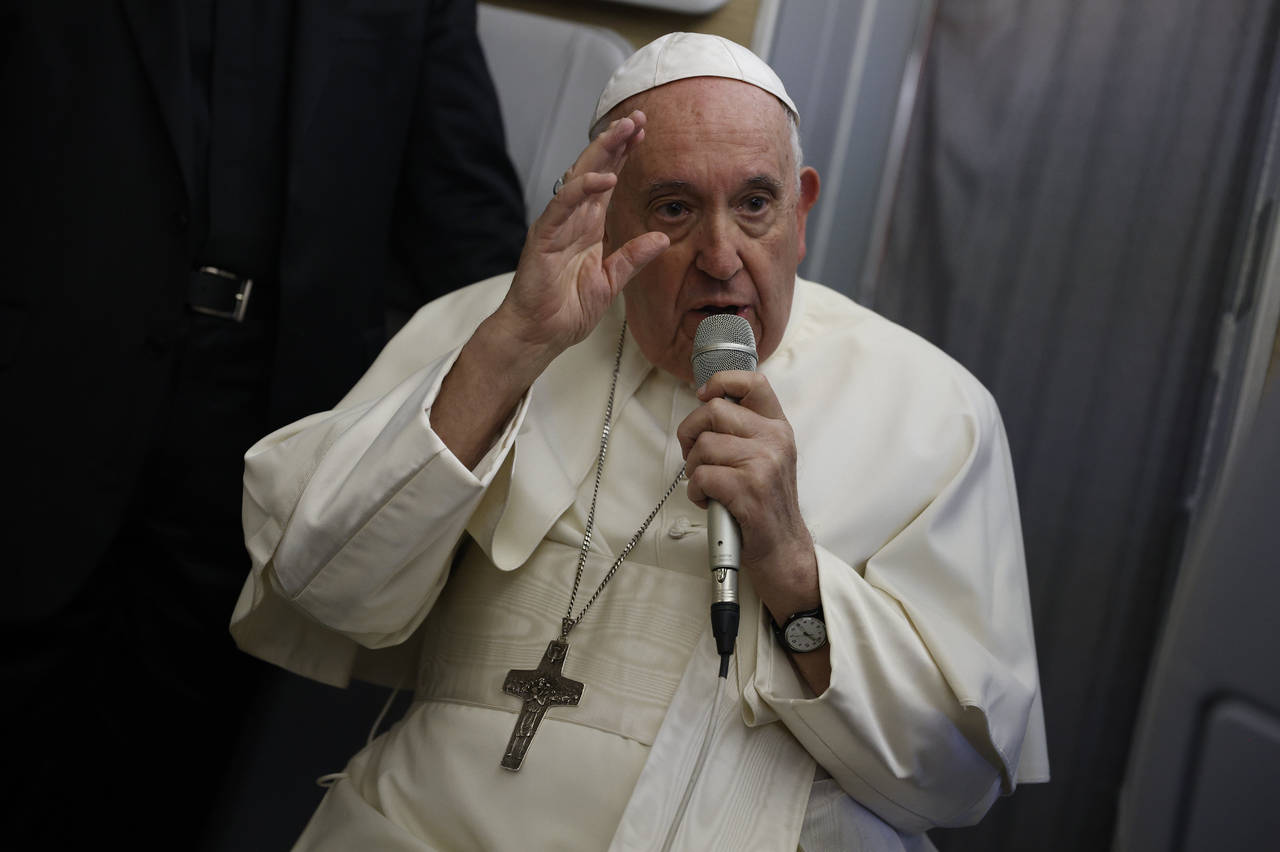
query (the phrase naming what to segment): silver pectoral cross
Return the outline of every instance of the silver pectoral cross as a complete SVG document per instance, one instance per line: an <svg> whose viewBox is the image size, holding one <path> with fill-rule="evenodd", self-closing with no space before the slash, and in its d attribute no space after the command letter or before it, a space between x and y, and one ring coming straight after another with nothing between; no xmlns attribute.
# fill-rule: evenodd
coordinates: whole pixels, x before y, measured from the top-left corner
<svg viewBox="0 0 1280 852"><path fill-rule="evenodd" d="M530 743L549 707L578 705L584 687L584 683L564 677L561 671L569 644L562 638L550 642L539 667L529 670L510 670L504 682L503 691L522 699L524 703L501 762L501 767L514 771L519 770Z"/></svg>

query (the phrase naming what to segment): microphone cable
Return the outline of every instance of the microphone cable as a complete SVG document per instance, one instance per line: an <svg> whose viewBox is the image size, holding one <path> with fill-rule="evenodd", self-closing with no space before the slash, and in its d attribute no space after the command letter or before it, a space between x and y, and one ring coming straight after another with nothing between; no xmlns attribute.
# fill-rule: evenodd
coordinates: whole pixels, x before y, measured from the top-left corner
<svg viewBox="0 0 1280 852"><path fill-rule="evenodd" d="M707 725L695 764L682 796L681 801L670 825L662 847L662 852L669 852L681 825L694 789L704 767L715 731L715 724L726 687L727 678L721 674L713 701ZM722 669L727 669L726 658L722 658Z"/></svg>

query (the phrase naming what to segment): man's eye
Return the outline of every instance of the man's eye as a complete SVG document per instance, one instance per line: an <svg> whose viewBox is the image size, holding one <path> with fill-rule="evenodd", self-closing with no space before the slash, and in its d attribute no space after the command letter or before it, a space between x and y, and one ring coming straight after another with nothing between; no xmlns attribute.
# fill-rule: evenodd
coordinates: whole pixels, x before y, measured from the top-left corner
<svg viewBox="0 0 1280 852"><path fill-rule="evenodd" d="M686 213L687 209L681 202L675 201L668 201L657 206L656 211L659 216L669 219L675 219L680 217Z"/></svg>
<svg viewBox="0 0 1280 852"><path fill-rule="evenodd" d="M756 195L746 199L743 206L749 213L756 213L764 211L769 205L770 201L766 196Z"/></svg>

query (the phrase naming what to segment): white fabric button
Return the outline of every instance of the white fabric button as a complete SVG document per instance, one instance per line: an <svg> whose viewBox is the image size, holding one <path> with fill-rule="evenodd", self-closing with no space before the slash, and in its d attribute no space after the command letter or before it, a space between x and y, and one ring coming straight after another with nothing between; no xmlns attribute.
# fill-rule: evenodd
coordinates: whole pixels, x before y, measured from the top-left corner
<svg viewBox="0 0 1280 852"><path fill-rule="evenodd" d="M692 523L687 517L680 516L671 524L668 530L668 535L673 539L680 539L696 532L702 528L702 525Z"/></svg>

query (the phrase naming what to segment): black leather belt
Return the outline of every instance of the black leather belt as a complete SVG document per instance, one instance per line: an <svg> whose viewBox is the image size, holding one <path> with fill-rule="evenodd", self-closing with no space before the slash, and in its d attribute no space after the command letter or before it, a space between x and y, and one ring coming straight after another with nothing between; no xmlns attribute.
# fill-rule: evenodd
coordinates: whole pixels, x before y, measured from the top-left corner
<svg viewBox="0 0 1280 852"><path fill-rule="evenodd" d="M243 323L254 281L215 267L205 266L193 271L190 276L189 305L195 312Z"/></svg>

